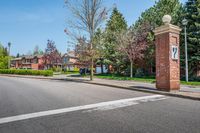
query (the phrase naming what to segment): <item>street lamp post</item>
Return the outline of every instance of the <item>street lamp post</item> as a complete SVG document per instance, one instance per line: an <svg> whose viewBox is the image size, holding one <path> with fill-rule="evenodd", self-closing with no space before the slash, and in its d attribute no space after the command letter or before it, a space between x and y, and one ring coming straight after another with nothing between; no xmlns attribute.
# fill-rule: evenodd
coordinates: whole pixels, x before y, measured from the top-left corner
<svg viewBox="0 0 200 133"><path fill-rule="evenodd" d="M186 82L188 82L188 59L187 46L187 33L186 29L187 31L186 27L188 23L187 19L183 19L182 22L182 23L184 27L185 41L185 65L186 69L185 67L186 78Z"/></svg>
<svg viewBox="0 0 200 133"><path fill-rule="evenodd" d="M10 50L11 44L12 43L8 42L8 70L10 67Z"/></svg>

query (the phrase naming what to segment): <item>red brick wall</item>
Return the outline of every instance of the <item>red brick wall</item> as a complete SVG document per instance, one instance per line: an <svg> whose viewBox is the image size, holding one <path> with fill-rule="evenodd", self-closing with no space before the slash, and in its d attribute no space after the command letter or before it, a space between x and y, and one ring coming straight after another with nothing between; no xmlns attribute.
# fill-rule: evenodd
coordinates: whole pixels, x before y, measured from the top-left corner
<svg viewBox="0 0 200 133"><path fill-rule="evenodd" d="M180 56L178 60L172 60L171 55L171 48L172 44L178 46L179 48L179 35L175 33L171 33L167 32L165 33L163 33L156 36L156 87L159 89L168 91L173 90L178 90L180 87ZM179 51L179 56L180 54L180 49Z"/></svg>
<svg viewBox="0 0 200 133"><path fill-rule="evenodd" d="M31 68L34 70L38 70L39 67L38 66L40 65L36 64L31 64Z"/></svg>

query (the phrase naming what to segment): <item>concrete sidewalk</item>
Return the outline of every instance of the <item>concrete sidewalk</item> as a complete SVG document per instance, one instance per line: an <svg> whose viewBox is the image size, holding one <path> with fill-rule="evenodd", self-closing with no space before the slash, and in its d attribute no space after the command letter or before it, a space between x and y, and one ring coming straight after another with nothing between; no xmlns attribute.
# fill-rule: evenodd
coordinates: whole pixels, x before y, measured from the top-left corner
<svg viewBox="0 0 200 133"><path fill-rule="evenodd" d="M89 78L85 78L76 76L56 75L55 75L52 77L34 76L16 75L0 75L1 76L17 77L24 78L44 79L55 80L64 80L76 82L80 82L90 84L94 84L98 85L107 86L124 89L127 89L136 91L140 91L150 93L160 94L172 96L178 97L191 99L196 100L200 100L200 86L191 86L181 85L181 87L180 91L176 91L168 92L160 91L155 88L155 84L149 83L140 82L130 81L114 80L104 79L100 79L96 78L92 81L89 80Z"/></svg>
<svg viewBox="0 0 200 133"><path fill-rule="evenodd" d="M200 86L193 86L181 85L181 87L180 91L165 92L157 90L155 86L156 85L152 83L140 82L133 81L127 80L128 81L117 80L101 79L95 78L94 81L90 81L89 78L73 77L66 77L66 79L71 80L77 81L81 81L85 83L89 83L94 84L107 86L121 88L133 90L147 92L159 94L174 96L185 98L195 99L196 100L200 100Z"/></svg>

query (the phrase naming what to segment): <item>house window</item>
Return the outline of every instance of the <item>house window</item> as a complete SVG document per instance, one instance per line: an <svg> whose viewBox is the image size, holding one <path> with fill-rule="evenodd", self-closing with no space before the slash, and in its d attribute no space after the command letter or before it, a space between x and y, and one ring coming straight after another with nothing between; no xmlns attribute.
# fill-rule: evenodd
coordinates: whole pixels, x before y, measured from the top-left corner
<svg viewBox="0 0 200 133"><path fill-rule="evenodd" d="M26 63L30 63L30 59L28 59L27 58Z"/></svg>
<svg viewBox="0 0 200 133"><path fill-rule="evenodd" d="M36 64L38 63L38 59L36 58L34 58L33 63Z"/></svg>
<svg viewBox="0 0 200 133"><path fill-rule="evenodd" d="M23 58L22 63L26 63L26 60L24 59Z"/></svg>
<svg viewBox="0 0 200 133"><path fill-rule="evenodd" d="M63 60L64 63L67 63L69 59L66 57L64 57Z"/></svg>

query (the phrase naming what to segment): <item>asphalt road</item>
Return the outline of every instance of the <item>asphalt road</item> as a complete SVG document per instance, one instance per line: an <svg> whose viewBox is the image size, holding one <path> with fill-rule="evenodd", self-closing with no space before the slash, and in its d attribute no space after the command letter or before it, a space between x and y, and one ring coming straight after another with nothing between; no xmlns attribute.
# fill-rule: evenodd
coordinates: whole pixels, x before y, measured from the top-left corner
<svg viewBox="0 0 200 133"><path fill-rule="evenodd" d="M151 98L148 97L157 97L153 94L102 86L92 85L81 83L62 81L41 80L31 79L0 77L0 133L200 133L200 102L196 101L172 97L163 96L159 99ZM4 121L6 118L7 122Z"/></svg>

